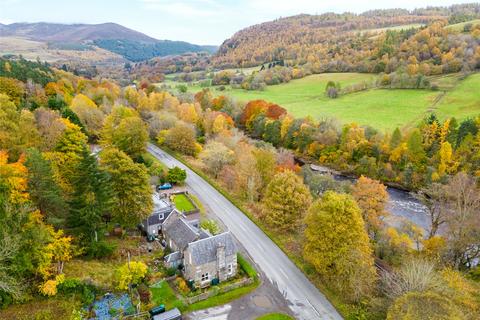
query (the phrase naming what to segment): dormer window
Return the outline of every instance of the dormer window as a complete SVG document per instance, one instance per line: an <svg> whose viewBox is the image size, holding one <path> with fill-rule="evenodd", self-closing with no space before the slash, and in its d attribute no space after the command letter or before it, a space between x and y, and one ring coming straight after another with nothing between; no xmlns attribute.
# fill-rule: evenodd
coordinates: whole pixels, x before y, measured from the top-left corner
<svg viewBox="0 0 480 320"><path fill-rule="evenodd" d="M164 213L159 213L159 220L163 220L164 218Z"/></svg>

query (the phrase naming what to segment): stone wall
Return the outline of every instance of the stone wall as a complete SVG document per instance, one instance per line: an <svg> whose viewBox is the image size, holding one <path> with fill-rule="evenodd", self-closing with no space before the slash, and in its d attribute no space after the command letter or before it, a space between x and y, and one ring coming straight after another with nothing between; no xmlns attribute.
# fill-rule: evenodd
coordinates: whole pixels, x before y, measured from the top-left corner
<svg viewBox="0 0 480 320"><path fill-rule="evenodd" d="M196 302L204 300L222 293L225 293L244 286L247 286L253 283L255 281L251 278L244 278L240 280L231 284L221 287L214 287L210 290L204 293L192 297L186 298L187 303L190 304L196 303Z"/></svg>

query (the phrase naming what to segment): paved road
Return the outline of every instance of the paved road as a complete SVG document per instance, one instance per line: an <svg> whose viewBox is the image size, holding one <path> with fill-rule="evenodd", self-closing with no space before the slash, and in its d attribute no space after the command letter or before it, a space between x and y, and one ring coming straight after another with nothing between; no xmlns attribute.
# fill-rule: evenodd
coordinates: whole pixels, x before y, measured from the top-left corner
<svg viewBox="0 0 480 320"><path fill-rule="evenodd" d="M207 182L180 162L154 145L148 145L148 151L169 167L178 166L187 171L186 185L193 190L202 202L207 203L212 210L244 247L255 262L259 267L284 296L289 303L289 306L296 318L308 320L319 319L343 319L325 297L304 275L274 243L247 217L236 207Z"/></svg>

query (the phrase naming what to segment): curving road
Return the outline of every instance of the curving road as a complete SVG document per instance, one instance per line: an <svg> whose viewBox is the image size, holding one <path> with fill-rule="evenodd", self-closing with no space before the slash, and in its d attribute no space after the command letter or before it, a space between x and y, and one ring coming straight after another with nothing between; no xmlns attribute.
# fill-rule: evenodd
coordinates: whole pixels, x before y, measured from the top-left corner
<svg viewBox="0 0 480 320"><path fill-rule="evenodd" d="M325 297L305 276L271 239L234 205L206 181L173 157L156 146L149 144L148 151L154 156L169 167L177 166L187 171L187 177L186 184L199 198L202 202L207 204L219 219L223 222L242 245L265 275L278 289L289 303L289 306L296 318L308 320L315 319L343 319Z"/></svg>

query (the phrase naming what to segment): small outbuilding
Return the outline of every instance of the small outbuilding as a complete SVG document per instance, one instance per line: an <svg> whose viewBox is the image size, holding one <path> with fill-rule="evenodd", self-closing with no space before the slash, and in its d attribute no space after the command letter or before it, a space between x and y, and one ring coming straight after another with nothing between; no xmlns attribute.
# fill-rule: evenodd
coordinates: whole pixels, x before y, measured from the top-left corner
<svg viewBox="0 0 480 320"><path fill-rule="evenodd" d="M181 313L178 308L175 308L168 311L158 314L154 315L152 318L152 320L181 320L182 318Z"/></svg>

